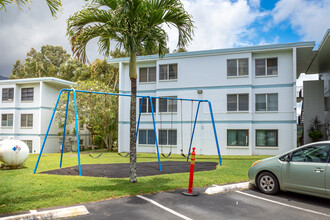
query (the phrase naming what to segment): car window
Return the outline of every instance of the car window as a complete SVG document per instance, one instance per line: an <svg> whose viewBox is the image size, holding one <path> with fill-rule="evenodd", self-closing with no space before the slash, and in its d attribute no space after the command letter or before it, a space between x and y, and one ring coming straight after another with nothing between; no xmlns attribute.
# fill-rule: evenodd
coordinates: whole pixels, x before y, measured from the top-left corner
<svg viewBox="0 0 330 220"><path fill-rule="evenodd" d="M292 153L291 161L296 162L313 162L326 163L328 157L330 146L329 144L323 144L319 145L315 145L303 148Z"/></svg>

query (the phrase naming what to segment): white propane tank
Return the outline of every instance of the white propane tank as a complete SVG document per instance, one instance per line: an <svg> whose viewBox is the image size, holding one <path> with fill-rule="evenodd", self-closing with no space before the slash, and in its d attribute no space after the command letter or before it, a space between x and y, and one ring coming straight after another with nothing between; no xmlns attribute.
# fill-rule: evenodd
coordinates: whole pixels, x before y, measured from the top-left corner
<svg viewBox="0 0 330 220"><path fill-rule="evenodd" d="M29 155L29 149L27 145L23 142L19 140L6 139L0 142L0 161L10 166L15 166L22 165L27 159Z"/></svg>

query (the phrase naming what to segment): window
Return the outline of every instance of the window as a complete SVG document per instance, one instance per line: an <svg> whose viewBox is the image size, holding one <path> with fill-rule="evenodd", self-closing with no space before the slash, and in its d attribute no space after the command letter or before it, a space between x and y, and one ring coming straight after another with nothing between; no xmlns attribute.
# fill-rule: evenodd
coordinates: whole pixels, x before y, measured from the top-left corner
<svg viewBox="0 0 330 220"><path fill-rule="evenodd" d="M256 94L256 111L278 111L278 94Z"/></svg>
<svg viewBox="0 0 330 220"><path fill-rule="evenodd" d="M22 88L21 91L21 101L33 101L34 89L35 88Z"/></svg>
<svg viewBox="0 0 330 220"><path fill-rule="evenodd" d="M250 73L249 72L248 58L243 58L245 59L228 59L227 62L227 76L246 76Z"/></svg>
<svg viewBox="0 0 330 220"><path fill-rule="evenodd" d="M147 67L145 68L140 68L139 71L139 82L155 82L156 80L156 67Z"/></svg>
<svg viewBox="0 0 330 220"><path fill-rule="evenodd" d="M177 100L167 99L160 98L159 101L159 112L177 112ZM177 98L177 96L173 96L171 97L165 97L168 98Z"/></svg>
<svg viewBox="0 0 330 220"><path fill-rule="evenodd" d="M2 114L1 117L1 126L4 127L12 127L13 125L13 114Z"/></svg>
<svg viewBox="0 0 330 220"><path fill-rule="evenodd" d="M143 113L152 113L150 99L148 98L144 98L142 102L142 106L141 111ZM152 98L153 111L155 114L156 110L156 99L154 98ZM140 98L139 101L139 105L141 108L141 99L143 98Z"/></svg>
<svg viewBox="0 0 330 220"><path fill-rule="evenodd" d="M255 70L256 76L261 76L278 75L278 59L276 58L268 58L266 59L256 59L255 62Z"/></svg>
<svg viewBox="0 0 330 220"><path fill-rule="evenodd" d="M32 128L33 126L33 114L21 114L21 127L27 127Z"/></svg>
<svg viewBox="0 0 330 220"><path fill-rule="evenodd" d="M248 130L227 130L227 146L248 146Z"/></svg>
<svg viewBox="0 0 330 220"><path fill-rule="evenodd" d="M262 146L277 147L278 145L278 130L256 130L256 146Z"/></svg>
<svg viewBox="0 0 330 220"><path fill-rule="evenodd" d="M166 130L162 129L164 130L159 130L159 145L177 145L177 130Z"/></svg>
<svg viewBox="0 0 330 220"><path fill-rule="evenodd" d="M139 142L137 143L141 144L145 144L154 145L155 143L155 135L154 130L149 129L151 130L140 129L139 132Z"/></svg>
<svg viewBox="0 0 330 220"><path fill-rule="evenodd" d="M29 149L29 153L32 153L32 140L22 140L22 142L23 142L27 145Z"/></svg>
<svg viewBox="0 0 330 220"><path fill-rule="evenodd" d="M327 158L329 153L330 145L326 144L322 144L324 145L315 145L303 148L292 153L291 160L291 161L296 162L312 162L325 163L327 162Z"/></svg>
<svg viewBox="0 0 330 220"><path fill-rule="evenodd" d="M228 94L227 97L227 111L248 111L249 109L249 95L247 94Z"/></svg>
<svg viewBox="0 0 330 220"><path fill-rule="evenodd" d="M2 101L13 101L14 99L14 88L3 88L2 91Z"/></svg>
<svg viewBox="0 0 330 220"><path fill-rule="evenodd" d="M159 80L168 80L177 79L177 64L168 64L164 65L159 65Z"/></svg>

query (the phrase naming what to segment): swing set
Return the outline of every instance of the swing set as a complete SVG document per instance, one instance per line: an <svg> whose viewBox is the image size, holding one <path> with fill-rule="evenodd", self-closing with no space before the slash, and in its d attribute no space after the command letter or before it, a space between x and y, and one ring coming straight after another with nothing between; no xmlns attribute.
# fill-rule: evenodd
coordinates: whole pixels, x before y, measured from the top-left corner
<svg viewBox="0 0 330 220"><path fill-rule="evenodd" d="M172 109L169 110L173 111L173 102L175 101L181 101L181 136L183 131L182 108L182 101L191 101L191 112L193 112L193 103L198 102L194 123L191 130L191 135L188 153L187 156L187 161L189 161L189 158L192 144L197 121L200 105L202 103L208 103L212 126L213 126L214 136L220 165L221 167L222 163L218 140L216 130L212 108L211 102L208 100L190 99L167 97L163 97L145 96L137 95L136 97L141 99L139 111L139 114L136 131L136 138L137 140L142 110L143 99L150 100L150 101L155 142L157 152L159 169L161 172L161 167L159 151L159 146L157 137L155 117L152 99L167 100L172 101ZM62 167L63 153L64 145L65 141L66 127L70 94L72 91L74 102L75 124L77 144L78 163L79 171L79 175L81 176L80 150L79 141L79 130L77 109L76 92L82 93L97 94L109 95L120 97L120 96L127 97L132 97L128 94L112 93L80 90L70 89L62 89L59 94L47 129L34 171L33 173L35 174L37 170L38 166L48 135L52 122L54 118L59 101L61 96L63 92L67 92L66 108L64 124L63 137L62 145L61 150L60 167ZM186 157L183 152L183 138L181 138L181 155ZM162 156L167 157L171 156L172 150L172 145L170 151L166 156L162 151ZM173 127L173 112L172 111L171 117L171 130ZM192 123L193 114L191 113L191 121ZM162 126L162 120L160 120L160 126ZM97 158L101 156L103 152L101 154L94 158ZM126 158L129 154L128 152L125 156ZM90 156L93 157L91 154L90 152ZM119 155L124 156L124 155L119 154ZM106 103L106 97L105 100Z"/></svg>

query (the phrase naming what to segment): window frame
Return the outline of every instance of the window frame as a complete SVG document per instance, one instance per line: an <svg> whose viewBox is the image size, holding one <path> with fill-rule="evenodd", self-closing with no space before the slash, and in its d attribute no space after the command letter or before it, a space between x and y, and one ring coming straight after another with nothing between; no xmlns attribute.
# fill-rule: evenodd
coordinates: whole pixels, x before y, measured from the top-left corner
<svg viewBox="0 0 330 220"><path fill-rule="evenodd" d="M174 81L178 79L178 63L171 63L169 64L159 64L159 78L158 78L160 82L165 81ZM170 70L169 66L171 65L175 65L176 67L176 78L172 79L169 78L169 74ZM160 75L161 73L161 68L162 70L161 66L166 66L166 77L165 79L161 79Z"/></svg>
<svg viewBox="0 0 330 220"><path fill-rule="evenodd" d="M174 128L170 129L172 128L167 129L161 128L163 129L158 129L158 140L159 146L167 146L176 147L178 144L178 134L177 129L172 129ZM176 144L169 144L169 132L167 131L175 131L176 133ZM160 135L161 131L166 131L167 138L166 139L166 144L162 144Z"/></svg>
<svg viewBox="0 0 330 220"><path fill-rule="evenodd" d="M278 76L278 66L279 68L278 61L278 57L270 57L266 58L255 58L255 76L258 77L265 77ZM276 67L276 74L269 74L268 71L268 60L270 60L271 59L276 59L277 64ZM258 76L257 71L257 60L264 60L265 63L264 72L265 70L265 74L259 74Z"/></svg>
<svg viewBox="0 0 330 220"><path fill-rule="evenodd" d="M34 87L28 87L24 88L21 88L21 102L33 102L34 100ZM30 93L28 92L24 94L24 91L22 90L29 90L27 89L32 89L32 99L31 100L31 95L28 94L31 94L31 91ZM27 98L29 99L26 99Z"/></svg>
<svg viewBox="0 0 330 220"><path fill-rule="evenodd" d="M249 129L227 129L227 147L245 147L243 148L249 147ZM237 131L244 131L246 132L245 135L246 133L245 138L245 145L229 145L229 139L228 141L229 135L228 136L229 132L230 131L236 131L236 141L238 144L238 137L237 139L238 134Z"/></svg>
<svg viewBox="0 0 330 220"><path fill-rule="evenodd" d="M143 99L141 110L141 114L152 114L150 101L150 98L144 98ZM151 98L153 100L154 100L153 106L153 110L154 114L156 113L157 109L157 99L155 98ZM138 115L140 110L141 100L142 98L139 98L138 109L138 113L137 111ZM146 110L144 113L143 108L143 104L146 99Z"/></svg>
<svg viewBox="0 0 330 220"><path fill-rule="evenodd" d="M245 77L249 76L249 58L236 58L232 59L227 59L227 77L233 78L238 77ZM240 62L239 61L241 60L247 60L247 73L245 74L240 74L239 70L240 70L239 66ZM235 60L236 62L236 74L234 75L229 75L229 67L228 62Z"/></svg>
<svg viewBox="0 0 330 220"><path fill-rule="evenodd" d="M279 142L279 130L277 129L256 129L255 132L255 144L256 148L263 148L261 147L270 148L278 148ZM276 145L258 145L258 139L257 137L258 131L267 131L265 132L270 131L268 132L272 131L276 131ZM266 141L267 143L267 140Z"/></svg>
<svg viewBox="0 0 330 220"><path fill-rule="evenodd" d="M23 142L27 145L29 149L29 153L33 153L33 140L20 140ZM31 142L31 149L28 143L29 142Z"/></svg>
<svg viewBox="0 0 330 220"><path fill-rule="evenodd" d="M278 93L262 93L258 94L255 94L255 111L258 112L278 112L279 110L279 106ZM276 105L277 109L275 110L268 110L269 105L268 100L269 100L268 96L271 95L277 95L277 107ZM266 99L265 97L266 100L265 101L266 105L265 110L258 110L257 105L258 104L257 101L257 96L260 95L265 95Z"/></svg>
<svg viewBox="0 0 330 220"><path fill-rule="evenodd" d="M227 112L249 112L249 93L238 93L236 94L227 94ZM247 101L248 105L247 106L247 110L240 110L239 105L240 107L240 98L239 100L240 95L247 95ZM229 110L228 103L229 105L228 100L228 96L233 96L235 95L236 97L236 110Z"/></svg>
<svg viewBox="0 0 330 220"><path fill-rule="evenodd" d="M12 128L14 124L14 114L12 113L2 113L1 116L1 127L6 128ZM12 115L10 116L12 116L12 125L9 125L9 120L8 116ZM7 119L6 117L6 125L3 125L3 117L6 115Z"/></svg>
<svg viewBox="0 0 330 220"><path fill-rule="evenodd" d="M29 113L28 114L21 114L20 117L20 128L33 128L33 124L34 124L33 121L33 114ZM25 115L26 119L25 117L25 126L23 126L22 121L22 116ZM29 118L27 118L31 116L32 118L32 125L30 126L29 126L28 122L29 124Z"/></svg>
<svg viewBox="0 0 330 220"><path fill-rule="evenodd" d="M151 66L153 67L140 67L139 70L139 83L156 83L157 79L157 67L155 66ZM141 81L141 69L147 69L147 81ZM155 80L153 81L150 80L150 70L151 68L155 68Z"/></svg>
<svg viewBox="0 0 330 220"><path fill-rule="evenodd" d="M2 102L13 102L14 100L14 95L15 97L14 90L15 92L14 88L2 88ZM10 91L12 91L12 97L10 97L11 93ZM6 94L6 97L3 95ZM7 90L9 91L4 91ZM3 99L6 98L8 99Z"/></svg>
<svg viewBox="0 0 330 220"><path fill-rule="evenodd" d="M158 106L159 112L160 114L167 113L177 113L178 109L178 103L176 99L179 97L175 96L162 96L158 101ZM166 111L161 111L161 100L165 100L166 102ZM172 101L173 102L172 106L175 106L176 104L176 108L175 110L177 111L170 111L170 105L171 105L169 101ZM173 108L175 107L172 107L172 110L174 110ZM169 99L168 99L166 98L171 98ZM172 98L174 99L170 99Z"/></svg>
<svg viewBox="0 0 330 220"><path fill-rule="evenodd" d="M149 143L149 138L148 140L149 134L150 131L154 132L154 129L139 129L138 139L137 143L139 144L137 145L152 145L154 146L156 144L155 135L153 135L154 141L154 143ZM140 139L141 141L140 137L141 131L146 131L146 138L145 136L146 140L146 144L142 143L140 143Z"/></svg>

